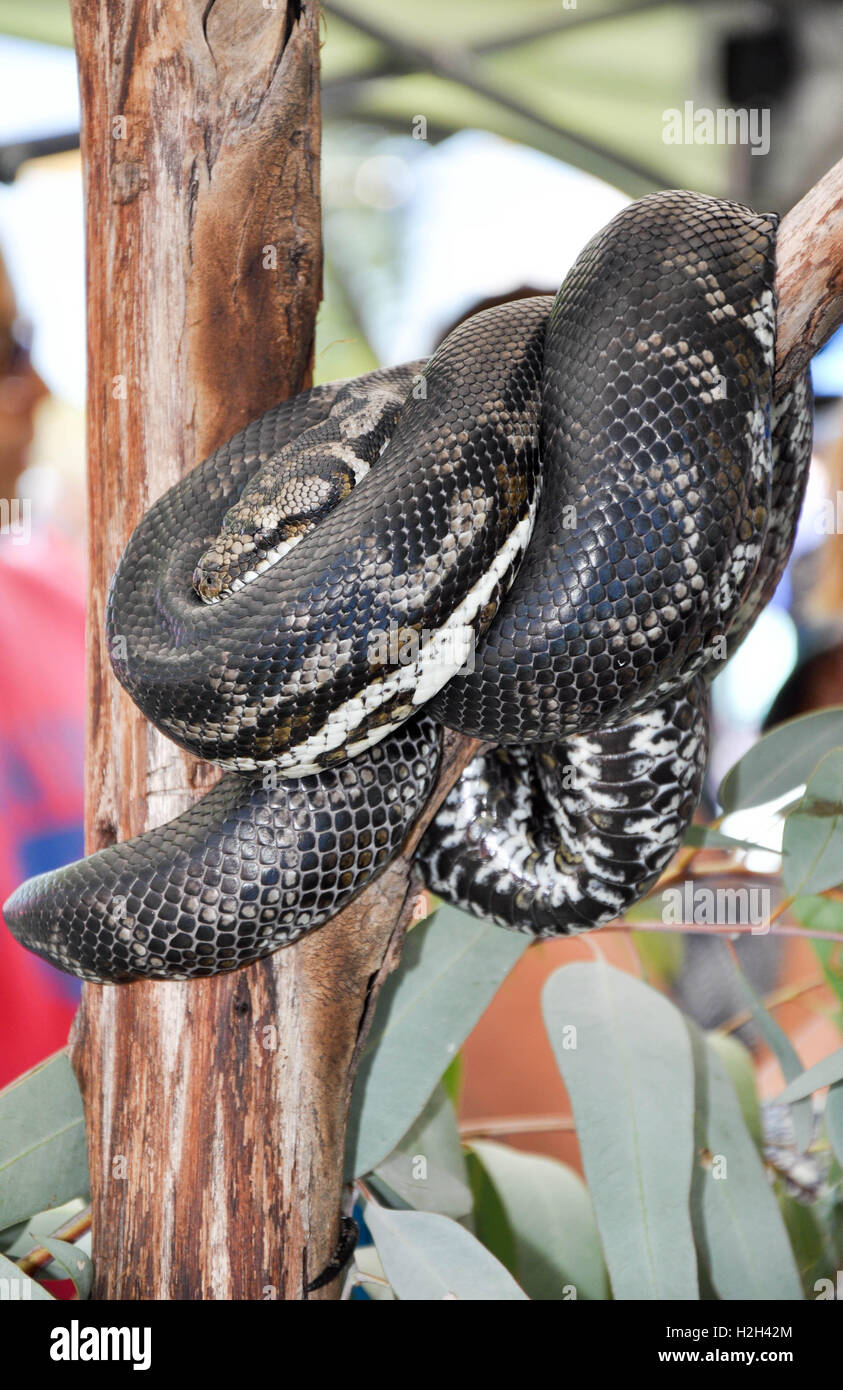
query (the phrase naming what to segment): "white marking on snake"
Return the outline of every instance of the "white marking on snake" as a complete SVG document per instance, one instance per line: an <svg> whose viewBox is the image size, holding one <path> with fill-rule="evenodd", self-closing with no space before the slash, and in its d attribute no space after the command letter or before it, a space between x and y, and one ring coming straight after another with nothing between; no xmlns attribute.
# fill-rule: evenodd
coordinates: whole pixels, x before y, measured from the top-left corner
<svg viewBox="0 0 843 1390"><path fill-rule="evenodd" d="M745 320L766 354L772 353L775 341L775 307L773 290L765 289L761 294L758 301L753 301L752 311L745 316Z"/></svg>
<svg viewBox="0 0 843 1390"><path fill-rule="evenodd" d="M374 711L398 694L406 691L409 696L406 716L369 732L347 747L351 756L368 749L399 727L416 707L426 702L461 669L470 653L474 632L471 625L503 576L519 555L524 553L531 537L538 503L536 498L523 518L515 527L489 567L413 661L401 666L387 677L378 679L334 711L320 730L294 749L280 757L275 764L279 771L298 777L321 770L320 756L340 748L348 742L349 736ZM221 765L231 767L242 766L242 762L229 762Z"/></svg>

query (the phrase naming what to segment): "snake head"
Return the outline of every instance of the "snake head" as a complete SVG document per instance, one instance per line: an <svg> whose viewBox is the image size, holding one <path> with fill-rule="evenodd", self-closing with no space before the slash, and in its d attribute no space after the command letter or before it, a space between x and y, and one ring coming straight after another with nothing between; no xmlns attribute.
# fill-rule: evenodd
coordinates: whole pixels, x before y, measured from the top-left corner
<svg viewBox="0 0 843 1390"><path fill-rule="evenodd" d="M289 537L282 517L272 508L253 508L244 497L234 505L225 516L220 533L199 559L193 575L193 585L200 598L207 603L216 602L254 578L274 557L274 553Z"/></svg>
<svg viewBox="0 0 843 1390"><path fill-rule="evenodd" d="M256 579L260 573L283 558L350 491L354 479L331 458L329 469L303 472L300 459L296 464L281 467L268 465L252 479L241 497L225 514L219 534L200 558L193 574L193 588L205 603L215 603Z"/></svg>

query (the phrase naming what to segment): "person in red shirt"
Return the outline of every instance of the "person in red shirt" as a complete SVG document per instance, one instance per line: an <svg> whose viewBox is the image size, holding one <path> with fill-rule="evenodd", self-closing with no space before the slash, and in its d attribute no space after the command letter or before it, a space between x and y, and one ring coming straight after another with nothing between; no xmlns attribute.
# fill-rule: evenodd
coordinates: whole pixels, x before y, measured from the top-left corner
<svg viewBox="0 0 843 1390"><path fill-rule="evenodd" d="M83 798L85 693L84 576L69 541L39 523L28 499L17 494L33 436L35 411L48 391L29 357L29 336L19 319L15 297L5 269L0 261L0 903L28 876L65 864L83 854ZM78 984L18 946L0 920L0 1086L65 1044L78 997Z"/></svg>

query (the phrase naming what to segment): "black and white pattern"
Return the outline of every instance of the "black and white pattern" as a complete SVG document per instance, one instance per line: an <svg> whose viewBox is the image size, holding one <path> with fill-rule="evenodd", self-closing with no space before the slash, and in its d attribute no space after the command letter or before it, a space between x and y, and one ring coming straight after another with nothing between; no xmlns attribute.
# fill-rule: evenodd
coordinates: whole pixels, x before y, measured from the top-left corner
<svg viewBox="0 0 843 1390"><path fill-rule="evenodd" d="M216 790L172 824L21 887L4 909L10 929L31 949L86 979L199 976L245 964L321 924L390 861L422 808L436 773L440 723L500 746L470 766L424 838L420 859L433 888L471 911L538 936L585 930L618 915L646 891L681 841L698 797L706 751L705 685L769 599L791 548L810 455L810 391L803 380L773 407L775 218L695 193L666 192L632 203L586 246L557 295L504 304L461 323L431 360L313 389L254 421L154 504L129 541L109 592L106 627L116 675L146 716L182 747L231 771Z"/></svg>
<svg viewBox="0 0 843 1390"><path fill-rule="evenodd" d="M472 913L537 936L569 935L592 929L618 917L647 893L679 847L699 799L707 755L707 691L698 679L687 691L609 730L574 736L562 743L500 748L476 758L446 799L420 848L419 858L428 886L448 901Z"/></svg>

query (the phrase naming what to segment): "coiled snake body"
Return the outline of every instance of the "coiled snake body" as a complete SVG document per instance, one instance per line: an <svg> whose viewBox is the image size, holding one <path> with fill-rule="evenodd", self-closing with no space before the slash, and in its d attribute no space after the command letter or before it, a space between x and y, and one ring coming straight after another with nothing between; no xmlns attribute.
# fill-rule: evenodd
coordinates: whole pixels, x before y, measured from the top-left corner
<svg viewBox="0 0 843 1390"><path fill-rule="evenodd" d="M111 586L106 623L115 674L149 719L178 744L230 770L215 789L177 821L21 886L5 906L6 923L22 942L60 967L88 979L181 978L218 973L262 956L326 921L396 854L436 780L440 724L499 745L473 761L429 828L418 855L429 886L448 900L505 925L540 935L578 932L611 920L647 892L681 841L699 796L707 752L706 688L773 592L792 545L810 454L810 395L806 378L773 405L775 219L698 194L658 193L625 208L583 251L555 299L540 296L483 312L457 327L430 361L317 388L269 410L154 504L131 538Z"/></svg>

